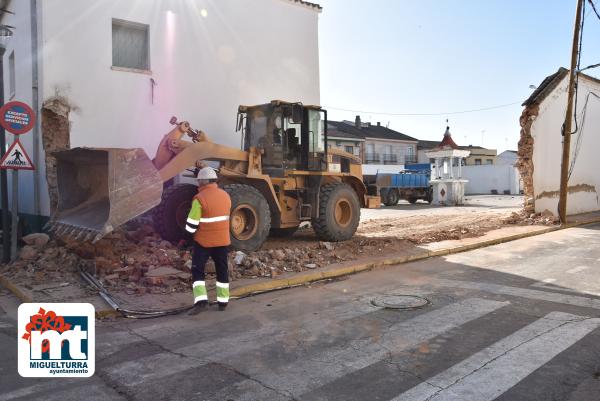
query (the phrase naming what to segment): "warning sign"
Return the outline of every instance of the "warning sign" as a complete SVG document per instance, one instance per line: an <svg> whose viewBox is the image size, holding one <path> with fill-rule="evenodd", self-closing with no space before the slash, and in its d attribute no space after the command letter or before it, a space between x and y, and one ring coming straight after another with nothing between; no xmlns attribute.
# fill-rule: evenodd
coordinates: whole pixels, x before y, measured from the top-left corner
<svg viewBox="0 0 600 401"><path fill-rule="evenodd" d="M32 109L26 103L15 101L13 101L6 104L0 108L0 125L10 132L16 135L23 134L32 129L35 123L35 115Z"/></svg>
<svg viewBox="0 0 600 401"><path fill-rule="evenodd" d="M35 168L29 157L26 152L23 146L18 139L10 146L10 147L0 162L0 169L30 170L34 170Z"/></svg>

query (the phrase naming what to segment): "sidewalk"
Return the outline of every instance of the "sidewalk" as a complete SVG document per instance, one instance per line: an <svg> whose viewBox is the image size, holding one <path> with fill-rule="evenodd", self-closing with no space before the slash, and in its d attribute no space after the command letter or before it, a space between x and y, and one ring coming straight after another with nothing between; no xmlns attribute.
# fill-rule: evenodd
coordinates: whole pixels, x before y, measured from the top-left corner
<svg viewBox="0 0 600 401"><path fill-rule="evenodd" d="M401 252L378 256L364 257L356 260L333 264L319 269L297 273L286 273L274 278L239 279L231 283L231 295L233 299L245 297L264 292L287 288L388 266L401 264L417 260L457 253L563 229L600 222L600 211L570 217L568 224L562 227L533 225L529 226L512 226L490 231L479 237L443 241L405 247ZM73 286L50 285L45 288L34 288L33 291L17 286L0 275L0 284L8 289L23 302L48 301L48 294L53 293L51 298L58 299L65 298L70 300L75 299L79 302L91 302L96 308L98 317L118 315L100 296L92 292L79 289L73 294ZM161 310L189 306L191 301L191 295L187 293L148 294L133 296L123 293L112 293L123 308ZM212 291L209 287L209 298Z"/></svg>

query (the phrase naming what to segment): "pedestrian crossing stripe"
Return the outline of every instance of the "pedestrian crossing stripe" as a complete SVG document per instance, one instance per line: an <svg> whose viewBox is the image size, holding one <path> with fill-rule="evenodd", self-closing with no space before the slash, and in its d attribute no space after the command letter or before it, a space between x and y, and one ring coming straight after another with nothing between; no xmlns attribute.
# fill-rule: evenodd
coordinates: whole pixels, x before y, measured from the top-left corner
<svg viewBox="0 0 600 401"><path fill-rule="evenodd" d="M35 168L25 149L17 138L14 143L13 143L0 161L0 169L27 170L35 170Z"/></svg>
<svg viewBox="0 0 600 401"><path fill-rule="evenodd" d="M197 342L180 348L109 366L105 369L108 376L128 387L143 386L153 383L157 385L174 374L215 362L233 364L253 382L257 381L274 390L301 399L306 394L362 369L368 368L394 354L404 352L445 333L455 330L503 308L510 307L510 302L478 298L468 298L439 307L393 323L379 339L363 337L352 339L342 347L330 347L326 350L306 348L311 341L304 342L302 346L306 355L265 369L265 365L254 361L245 363L243 355L256 354L261 348L286 343L285 324L262 328L216 339ZM507 392L535 371L600 327L600 319L554 311L519 325L517 329L488 346L467 350L454 365L431 377L423 377L421 384L398 391L394 400L432 400L490 401ZM369 305L358 303L353 305L343 305L324 311L322 317L331 312L331 317L348 312L347 318L361 317L377 310ZM218 399L229 399L245 383L238 382L220 388ZM249 399L265 399L263 386L245 388L244 395ZM324 326L322 319L306 322L306 329L310 332L318 330ZM191 357L181 358L181 354Z"/></svg>

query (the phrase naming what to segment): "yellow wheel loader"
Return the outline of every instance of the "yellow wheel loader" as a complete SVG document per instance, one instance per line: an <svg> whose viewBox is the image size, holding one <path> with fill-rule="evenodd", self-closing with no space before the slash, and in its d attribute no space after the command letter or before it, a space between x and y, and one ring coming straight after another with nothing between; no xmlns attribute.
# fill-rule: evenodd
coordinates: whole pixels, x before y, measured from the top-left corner
<svg viewBox="0 0 600 401"><path fill-rule="evenodd" d="M219 185L232 197L230 223L232 244L236 249L250 251L259 248L269 235L281 236L290 235L305 221L310 221L319 239L327 241L343 241L352 237L359 223L360 208L377 205L380 197L368 196L363 180L360 160L351 154L327 147L327 112L319 107L273 100L266 104L251 106L238 106L237 131L242 133L241 150L211 142L206 134L172 118L175 128L163 138L152 161L142 149L78 148L56 152L59 203L50 220L49 229L59 235L66 235L81 239L96 241L133 218L152 209L156 229L163 239L174 242L187 238L185 222L196 188L194 184L174 183L186 170L194 174L206 161L218 162ZM183 140L187 134L192 141Z"/></svg>

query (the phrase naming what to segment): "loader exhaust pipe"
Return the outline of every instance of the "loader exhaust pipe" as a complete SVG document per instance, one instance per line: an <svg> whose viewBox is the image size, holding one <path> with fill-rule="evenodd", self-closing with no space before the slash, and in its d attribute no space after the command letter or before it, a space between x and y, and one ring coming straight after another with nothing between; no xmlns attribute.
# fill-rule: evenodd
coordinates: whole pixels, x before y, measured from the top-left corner
<svg viewBox="0 0 600 401"><path fill-rule="evenodd" d="M163 181L153 163L142 149L90 148L77 148L54 153L57 163L58 203L48 225L49 230L60 236L70 236L76 239L96 241L131 219L138 216L151 209L160 203L163 189Z"/></svg>

